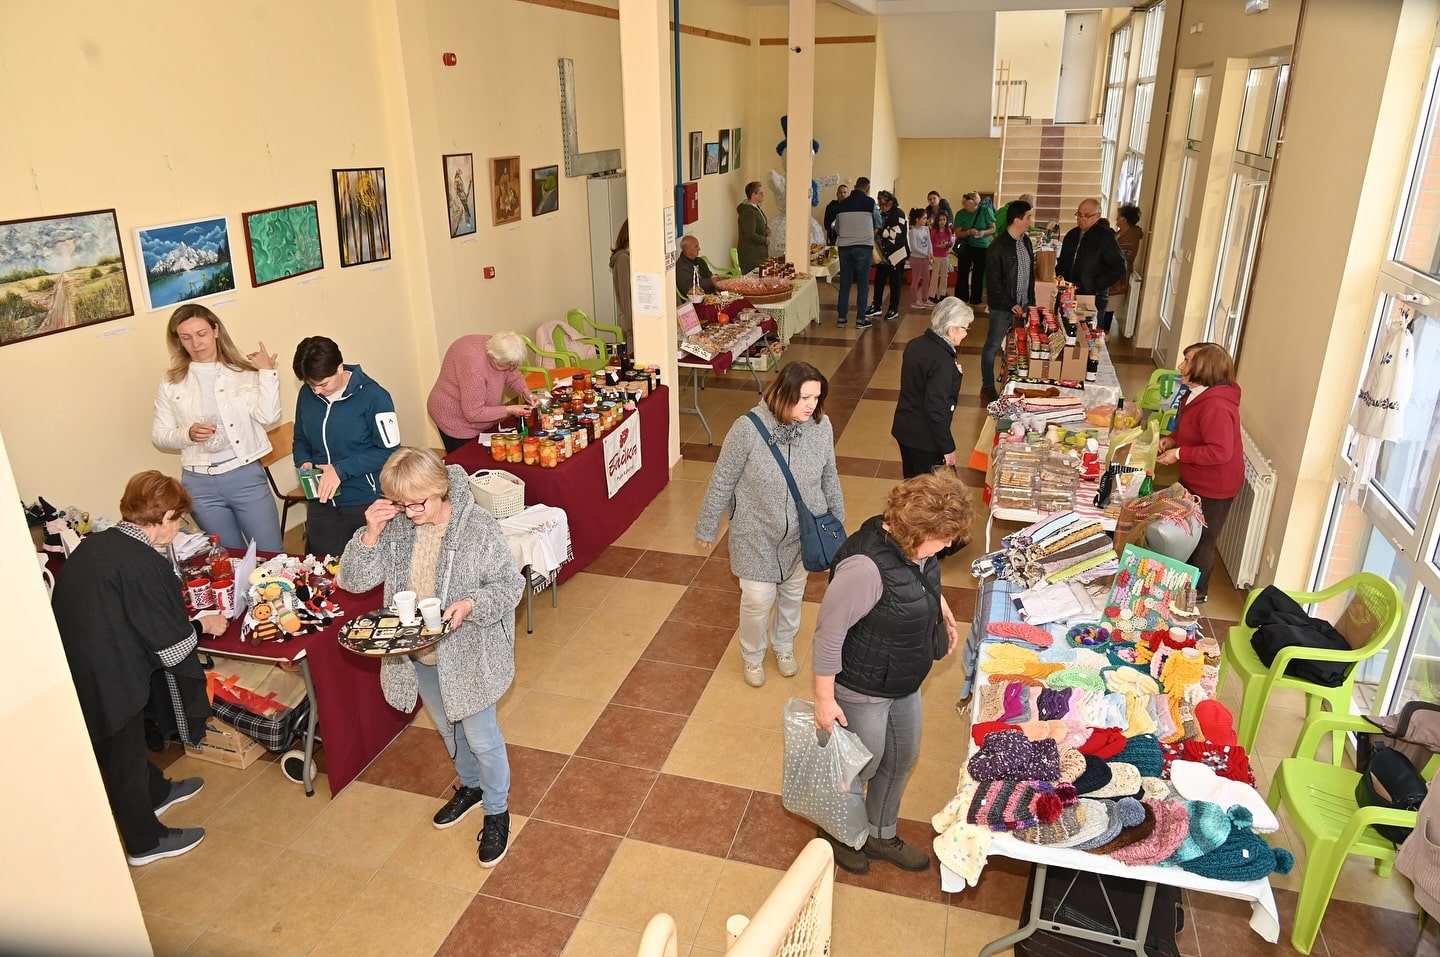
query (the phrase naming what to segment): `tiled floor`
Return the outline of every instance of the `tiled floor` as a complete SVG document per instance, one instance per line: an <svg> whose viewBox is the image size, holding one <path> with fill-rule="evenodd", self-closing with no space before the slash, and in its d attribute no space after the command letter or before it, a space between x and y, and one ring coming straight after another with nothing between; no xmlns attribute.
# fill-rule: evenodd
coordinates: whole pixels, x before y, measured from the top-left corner
<svg viewBox="0 0 1440 957"><path fill-rule="evenodd" d="M615 546L561 588L559 608L537 601L535 634L517 630L517 678L500 707L513 768L511 852L488 872L476 863L477 820L440 832L429 821L456 779L444 747L423 715L333 801L323 780L310 800L269 761L239 772L168 753L172 776L204 775L206 790L165 817L169 824L206 825L208 840L192 854L133 871L156 954L634 955L645 922L659 910L675 916L686 954L722 953L727 916L754 912L815 829L781 807L781 707L790 695L808 696L809 635L826 581L812 575L797 649L802 676L751 689L743 684L735 634L739 595L722 540L709 555L694 544L693 520L719 446L707 446L697 418L681 416L685 456L666 489ZM1016 926L1027 878L1023 866L997 857L974 889L944 895L935 870L911 875L879 862L864 878L840 872L835 894L833 954L970 955ZM812 361L832 378L829 402L849 516L856 520L877 512L900 472L889 430L903 343L924 329L928 314L916 311L863 332L834 327L833 292L826 286L823 324L793 342L788 358ZM1343 873L1314 954L1407 954L1414 941L1414 903L1405 879L1378 880L1357 860ZM953 793L968 727L952 708L962 677L953 660L938 664L925 686L925 732L919 765L902 802L901 836L928 847L931 817ZM1286 953L1300 868L1274 880L1282 914L1282 944L1271 947L1249 930L1244 903L1188 893L1181 951L1188 957ZM709 385L702 400L718 438L756 400L752 382L736 374ZM968 372L953 432L962 451L971 447L982 417L976 368L984 320L963 349ZM1262 792L1278 758L1288 753L1301 717L1297 702L1285 701L1256 751ZM978 541L944 563L945 591L958 618L969 619L976 599L968 563L982 550ZM1241 599L1218 572L1207 609L1210 628L1221 636L1239 612ZM1132 394L1148 379L1150 365L1116 343L1121 381ZM980 475L962 470L979 504ZM1304 856L1287 829L1278 842Z"/></svg>

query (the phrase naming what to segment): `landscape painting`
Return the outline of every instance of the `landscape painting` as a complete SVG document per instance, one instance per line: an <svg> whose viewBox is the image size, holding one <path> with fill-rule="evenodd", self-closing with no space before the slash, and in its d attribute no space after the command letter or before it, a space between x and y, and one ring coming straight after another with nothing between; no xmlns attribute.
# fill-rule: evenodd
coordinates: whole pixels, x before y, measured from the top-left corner
<svg viewBox="0 0 1440 957"><path fill-rule="evenodd" d="M715 174L720 173L720 150L718 142L707 142L705 145L705 167L704 171L706 175Z"/></svg>
<svg viewBox="0 0 1440 957"><path fill-rule="evenodd" d="M181 302L227 293L235 288L227 223L224 216L136 229L136 235L145 281L142 285L148 309L155 310Z"/></svg>
<svg viewBox="0 0 1440 957"><path fill-rule="evenodd" d="M558 165L532 168L531 177L532 217L555 212L558 210L559 197L558 188L559 184Z"/></svg>
<svg viewBox="0 0 1440 957"><path fill-rule="evenodd" d="M384 168L333 169L335 199L341 266L348 267L391 259L391 254L385 176Z"/></svg>
<svg viewBox="0 0 1440 957"><path fill-rule="evenodd" d="M253 286L258 286L323 269L323 258L319 233L317 201L250 212L242 213Z"/></svg>
<svg viewBox="0 0 1440 957"><path fill-rule="evenodd" d="M135 314L114 208L66 215L0 222L0 346Z"/></svg>

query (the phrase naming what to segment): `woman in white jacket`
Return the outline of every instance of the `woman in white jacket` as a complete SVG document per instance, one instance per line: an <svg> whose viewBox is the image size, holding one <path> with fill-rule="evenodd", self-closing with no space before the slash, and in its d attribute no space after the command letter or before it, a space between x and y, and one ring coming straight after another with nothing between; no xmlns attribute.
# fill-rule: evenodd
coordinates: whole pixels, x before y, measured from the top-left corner
<svg viewBox="0 0 1440 957"><path fill-rule="evenodd" d="M272 449L266 430L278 423L281 413L276 355L267 352L262 341L258 351L244 357L239 353L219 317L202 305L186 304L174 311L167 325L167 342L172 364L157 390L151 438L157 448L180 451L183 483L193 499L193 511L201 526L228 548L243 549L251 539L260 551L279 552L283 547L276 504L259 459Z"/></svg>

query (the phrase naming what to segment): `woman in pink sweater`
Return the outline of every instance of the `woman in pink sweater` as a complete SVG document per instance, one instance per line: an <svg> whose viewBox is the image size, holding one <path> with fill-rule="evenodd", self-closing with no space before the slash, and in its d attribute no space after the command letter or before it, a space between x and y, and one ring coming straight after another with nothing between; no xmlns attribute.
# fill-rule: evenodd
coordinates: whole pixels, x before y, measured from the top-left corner
<svg viewBox="0 0 1440 957"><path fill-rule="evenodd" d="M499 422L507 416L526 414L535 402L518 367L527 354L525 344L515 332L503 332L493 335L469 335L460 337L447 349L438 378L429 395L426 409L440 431L447 452L454 451L481 433L494 431ZM507 405L502 403L507 388L523 402Z"/></svg>

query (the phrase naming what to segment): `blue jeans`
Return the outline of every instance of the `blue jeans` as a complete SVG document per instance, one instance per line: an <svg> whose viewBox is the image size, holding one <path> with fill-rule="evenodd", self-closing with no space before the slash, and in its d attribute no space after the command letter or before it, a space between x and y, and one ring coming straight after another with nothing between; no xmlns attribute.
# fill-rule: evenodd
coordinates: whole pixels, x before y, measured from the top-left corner
<svg viewBox="0 0 1440 957"><path fill-rule="evenodd" d="M440 733L463 786L483 788L483 813L491 815L507 812L511 774L505 742L498 724L497 704L457 721L451 721L445 713L437 667L411 660L417 675L420 696Z"/></svg>
<svg viewBox="0 0 1440 957"><path fill-rule="evenodd" d="M207 533L220 536L221 544L230 549L245 550L248 540L254 540L259 551L277 553L284 550L276 502L261 465L254 462L219 475L210 475L188 470L182 471L181 482L191 495L195 518Z"/></svg>
<svg viewBox="0 0 1440 957"><path fill-rule="evenodd" d="M995 361L1004 345L1006 335L1014 321L1014 316L1008 312L1002 312L991 310L988 318L989 326L981 355L982 387L995 390Z"/></svg>
<svg viewBox="0 0 1440 957"><path fill-rule="evenodd" d="M905 787L918 759L922 724L921 693L917 691L898 699L888 699L875 703L861 703L842 700L838 702L846 717L848 730L857 734L873 757L856 777L856 785L866 782L866 810L871 835L882 840L895 837L901 801Z"/></svg>
<svg viewBox="0 0 1440 957"><path fill-rule="evenodd" d="M868 299L869 285L869 275L873 250L872 246L845 246L838 249L840 267L838 308L838 322L847 323L849 293L852 282L858 283L857 306L857 317L863 317Z"/></svg>

